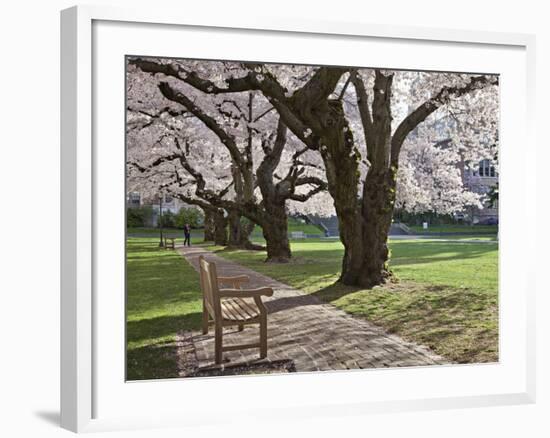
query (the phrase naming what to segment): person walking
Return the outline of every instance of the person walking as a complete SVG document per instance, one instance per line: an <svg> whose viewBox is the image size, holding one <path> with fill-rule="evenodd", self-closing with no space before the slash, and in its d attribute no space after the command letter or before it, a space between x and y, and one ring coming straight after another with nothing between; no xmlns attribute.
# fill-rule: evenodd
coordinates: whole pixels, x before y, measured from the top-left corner
<svg viewBox="0 0 550 438"><path fill-rule="evenodd" d="M186 222L183 229L185 238L184 241L184 247L187 243L187 246L191 246L190 240L191 236L191 229L189 224L187 223Z"/></svg>

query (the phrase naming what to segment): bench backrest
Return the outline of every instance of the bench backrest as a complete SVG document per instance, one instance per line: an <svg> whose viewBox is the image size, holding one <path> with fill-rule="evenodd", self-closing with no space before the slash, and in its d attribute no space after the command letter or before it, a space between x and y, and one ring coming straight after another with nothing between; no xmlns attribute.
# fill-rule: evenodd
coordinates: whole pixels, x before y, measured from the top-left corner
<svg viewBox="0 0 550 438"><path fill-rule="evenodd" d="M203 256L199 256L199 260L200 282L203 295L204 304L207 308L212 317L217 318L221 313L221 307L218 293L219 291L218 286L216 266L213 262L208 262Z"/></svg>

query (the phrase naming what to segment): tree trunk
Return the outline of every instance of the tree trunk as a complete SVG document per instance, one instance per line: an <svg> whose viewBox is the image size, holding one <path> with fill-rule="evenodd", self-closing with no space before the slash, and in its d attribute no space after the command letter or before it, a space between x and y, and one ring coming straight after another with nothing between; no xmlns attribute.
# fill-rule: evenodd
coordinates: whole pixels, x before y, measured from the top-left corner
<svg viewBox="0 0 550 438"><path fill-rule="evenodd" d="M358 191L360 174L359 169L360 155L355 146L352 133L345 117L341 102L333 102L328 106L327 114L324 118L327 126L322 140L326 147L320 149L325 166L329 192L332 196L339 223L340 240L344 246L344 254L340 281L347 285L357 285L359 280L361 264L363 257L362 234L362 222L357 189Z"/></svg>
<svg viewBox="0 0 550 438"><path fill-rule="evenodd" d="M209 242L213 241L215 245L222 246L226 246L228 242L227 233L227 224L228 220L224 216L224 210L215 208L203 208L204 216L204 241Z"/></svg>
<svg viewBox="0 0 550 438"><path fill-rule="evenodd" d="M362 205L363 233L362 240L363 256L358 279L358 285L368 288L385 283L392 275L388 267L389 253L388 238L394 207L395 197L396 175L397 169L393 167L379 172L368 172L364 187Z"/></svg>
<svg viewBox="0 0 550 438"><path fill-rule="evenodd" d="M375 78L372 106L368 106L368 97L360 80L355 80L358 103L364 129L369 167L363 186L362 198L356 202L357 208L347 212L345 206L353 207L352 200L346 201L345 196L341 196L342 207L336 204L339 218L342 223L340 230L347 233L341 237L346 249L343 264L341 281L346 284L355 285L368 288L384 283L391 275L388 266L389 253L387 242L394 207L397 165L397 157L392 161L391 110L391 91L393 75L386 75L377 70ZM341 191L343 183L349 187L359 187L354 182L358 180L341 183L341 179L336 181ZM341 163L346 157L334 159L332 151L329 160L341 167ZM351 227L353 231L347 232L346 227Z"/></svg>
<svg viewBox="0 0 550 438"><path fill-rule="evenodd" d="M340 239L344 247L344 255L342 261L341 275L339 280L344 284L349 285L358 285L361 272L361 265L364 258L364 248L362 242L362 236L363 232L362 225L362 219L360 215L357 211L350 209L336 207L339 224Z"/></svg>
<svg viewBox="0 0 550 438"><path fill-rule="evenodd" d="M240 221L241 217L239 213L235 210L231 210L228 216L229 232L229 236L228 245L232 247L236 247L240 246L241 240L241 225Z"/></svg>
<svg viewBox="0 0 550 438"><path fill-rule="evenodd" d="M291 252L288 237L288 223L284 200L281 202L272 202L266 203L266 214L267 220L262 224L263 235L266 241L267 257L266 262L277 263L289 263L291 256Z"/></svg>
<svg viewBox="0 0 550 438"><path fill-rule="evenodd" d="M228 217L229 229L229 246L238 248L251 249L264 249L262 247L255 245L248 239L254 228L254 223L247 219L247 220L244 224L242 220L243 217L239 211L235 209L236 210L230 210Z"/></svg>
<svg viewBox="0 0 550 438"><path fill-rule="evenodd" d="M212 214L214 225L214 233L213 238L215 245L224 246L228 245L227 226L228 221L224 214L223 210L219 209Z"/></svg>
<svg viewBox="0 0 550 438"><path fill-rule="evenodd" d="M204 215L204 242L215 241L215 226L214 215L211 210L203 209Z"/></svg>

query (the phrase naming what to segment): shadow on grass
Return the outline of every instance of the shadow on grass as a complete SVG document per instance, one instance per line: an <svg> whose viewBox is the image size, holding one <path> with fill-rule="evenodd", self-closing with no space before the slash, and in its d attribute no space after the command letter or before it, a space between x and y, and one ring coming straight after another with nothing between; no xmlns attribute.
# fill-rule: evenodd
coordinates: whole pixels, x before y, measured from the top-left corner
<svg viewBox="0 0 550 438"><path fill-rule="evenodd" d="M178 377L177 366L177 347L174 343L165 342L127 350L127 371L126 380L132 380L159 379Z"/></svg>
<svg viewBox="0 0 550 438"><path fill-rule="evenodd" d="M127 349L127 380L161 379L178 377L177 352L177 345L174 339L176 332L180 330L199 330L201 323L201 312L172 316L162 316L154 318L127 322L127 342L132 343L145 343L149 340L154 343Z"/></svg>
<svg viewBox="0 0 550 438"><path fill-rule="evenodd" d="M450 261L460 261L474 259L481 257L487 253L497 251L498 246L488 244L436 242L415 241L413 242L395 242L390 244L393 254L390 260L390 266L403 266L436 263ZM319 252L318 249L293 249L293 259L289 265L334 264L335 269L340 269L340 262L343 255L343 246L342 248L328 249ZM212 251L222 256L226 256L237 262L242 262L245 257L250 256L249 260L258 263L265 261L259 255L261 253L253 253L246 250L235 248L219 248ZM266 263L268 265L277 266L276 264Z"/></svg>
<svg viewBox="0 0 550 438"><path fill-rule="evenodd" d="M179 330L198 330L201 326L202 314L198 312L181 315L168 315L147 319L143 319L135 321L127 321L127 342L140 342L149 339L155 339L173 335Z"/></svg>

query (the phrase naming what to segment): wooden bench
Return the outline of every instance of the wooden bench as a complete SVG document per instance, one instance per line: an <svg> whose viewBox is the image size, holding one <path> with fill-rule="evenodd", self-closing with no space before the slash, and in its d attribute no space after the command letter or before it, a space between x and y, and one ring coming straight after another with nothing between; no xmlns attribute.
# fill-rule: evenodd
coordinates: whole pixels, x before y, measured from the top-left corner
<svg viewBox="0 0 550 438"><path fill-rule="evenodd" d="M223 359L223 352L227 351L254 348L260 348L260 358L265 358L267 354L267 311L261 299L262 296L272 296L273 292L272 288L241 289L242 284L249 281L248 276L224 277L218 277L215 263L208 261L201 255L199 259L200 282L203 295L203 313L202 322L203 334L208 334L209 324L214 324L215 336L215 364L221 364ZM260 333L258 343L227 346L223 346L223 327L236 325L241 332L245 326L250 324L259 324ZM231 289L220 289L219 284L231 285ZM253 302L245 300L247 298L253 299Z"/></svg>
<svg viewBox="0 0 550 438"><path fill-rule="evenodd" d="M164 237L164 248L166 249L170 248L175 250L175 242L176 238L174 237Z"/></svg>

